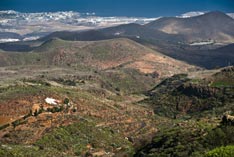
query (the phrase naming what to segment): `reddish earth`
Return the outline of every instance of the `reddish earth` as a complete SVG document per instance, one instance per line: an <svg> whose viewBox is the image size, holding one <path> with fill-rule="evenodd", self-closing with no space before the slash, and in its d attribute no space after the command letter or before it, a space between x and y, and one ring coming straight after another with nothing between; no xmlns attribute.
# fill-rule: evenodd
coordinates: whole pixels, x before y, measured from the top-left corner
<svg viewBox="0 0 234 157"><path fill-rule="evenodd" d="M11 122L15 119L11 116L0 116L0 125L3 125Z"/></svg>
<svg viewBox="0 0 234 157"><path fill-rule="evenodd" d="M97 123L96 127L110 127L114 130L118 131L124 137L130 137L135 143L144 137L148 137L149 140L157 130L157 129L153 127L154 123L152 118L153 112L152 110L142 107L130 104L130 102L116 104L114 101L104 99L91 101L88 99L78 98L72 102L72 108L56 113L44 112L36 117L32 116L26 119L24 123L15 127L11 126L7 128L0 131L0 141L4 143L18 143L31 144L42 137L46 133L50 131L54 128L61 126L65 126L73 123L78 122L80 117L88 117L94 119ZM1 116L6 115L15 115L14 117L15 119L22 118L22 116L28 114L34 103L43 104L46 96L34 96L30 97L21 98L5 102L0 105L5 110L1 110ZM59 100L63 100L63 98L59 99L58 95L49 96ZM9 122L9 119L3 118L4 122ZM72 111L73 108L77 108L77 112Z"/></svg>

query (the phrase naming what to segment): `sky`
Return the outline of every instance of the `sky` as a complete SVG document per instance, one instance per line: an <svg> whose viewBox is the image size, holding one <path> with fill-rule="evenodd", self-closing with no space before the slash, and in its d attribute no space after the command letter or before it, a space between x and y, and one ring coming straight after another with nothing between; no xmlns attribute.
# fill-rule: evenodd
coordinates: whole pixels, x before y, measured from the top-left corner
<svg viewBox="0 0 234 157"><path fill-rule="evenodd" d="M67 11L77 11L83 13L90 12L95 12L99 16L123 16L146 17L171 16L179 15L186 12L193 11L221 11L229 13L230 12L234 12L234 0L0 0L0 10L13 10L23 12L44 12Z"/></svg>

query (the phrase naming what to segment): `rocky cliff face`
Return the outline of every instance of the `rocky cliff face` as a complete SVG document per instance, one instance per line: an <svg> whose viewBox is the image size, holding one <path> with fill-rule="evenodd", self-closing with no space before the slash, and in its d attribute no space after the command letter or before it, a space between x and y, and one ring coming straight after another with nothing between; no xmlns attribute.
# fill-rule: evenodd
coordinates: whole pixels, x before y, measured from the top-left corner
<svg viewBox="0 0 234 157"><path fill-rule="evenodd" d="M185 115L190 114L199 114L205 111L210 111L213 109L222 108L226 105L234 102L234 95L233 78L234 74L233 67L229 67L219 71L219 72L214 74L210 77L203 79L194 80L190 79L185 75L176 75L163 81L161 84L157 85L154 89L149 92L149 98L144 101L145 102L153 107L156 114L169 116L170 117L176 117Z"/></svg>
<svg viewBox="0 0 234 157"><path fill-rule="evenodd" d="M219 88L206 86L198 85L190 83L188 84L182 84L179 88L178 86L177 90L185 95L189 96L192 97L190 96L195 96L199 98L203 98L216 97L218 93L220 90Z"/></svg>

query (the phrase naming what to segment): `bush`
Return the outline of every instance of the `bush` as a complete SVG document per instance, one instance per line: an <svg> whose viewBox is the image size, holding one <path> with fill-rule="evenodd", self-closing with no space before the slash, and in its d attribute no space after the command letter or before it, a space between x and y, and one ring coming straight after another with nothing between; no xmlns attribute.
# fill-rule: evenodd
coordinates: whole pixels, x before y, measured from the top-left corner
<svg viewBox="0 0 234 157"><path fill-rule="evenodd" d="M0 130L4 129L10 126L10 124L7 124L0 126Z"/></svg>
<svg viewBox="0 0 234 157"><path fill-rule="evenodd" d="M64 99L64 104L65 104L69 105L67 104L71 101L67 98Z"/></svg>
<svg viewBox="0 0 234 157"><path fill-rule="evenodd" d="M222 147L216 148L206 153L205 157L233 157L234 155L234 146L225 146L227 147Z"/></svg>
<svg viewBox="0 0 234 157"><path fill-rule="evenodd" d="M225 145L230 145L234 144L234 135L233 137L234 131L234 126L228 126L222 125L210 131L208 134L205 138L205 143L213 147L209 147L212 148L217 147Z"/></svg>
<svg viewBox="0 0 234 157"><path fill-rule="evenodd" d="M13 127L15 128L16 126L20 125L20 120L15 120L17 121L12 122Z"/></svg>
<svg viewBox="0 0 234 157"><path fill-rule="evenodd" d="M63 107L54 107L52 108L48 108L47 111L52 113L61 112L63 109Z"/></svg>

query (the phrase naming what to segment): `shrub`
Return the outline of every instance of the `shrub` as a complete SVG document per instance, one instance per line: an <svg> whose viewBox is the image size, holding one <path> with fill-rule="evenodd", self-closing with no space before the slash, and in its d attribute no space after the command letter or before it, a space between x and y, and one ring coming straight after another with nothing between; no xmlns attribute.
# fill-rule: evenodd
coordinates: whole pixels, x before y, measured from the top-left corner
<svg viewBox="0 0 234 157"><path fill-rule="evenodd" d="M4 129L10 126L10 124L7 124L0 126L0 130Z"/></svg>
<svg viewBox="0 0 234 157"><path fill-rule="evenodd" d="M69 105L67 104L71 101L67 98L64 99L64 104L65 104Z"/></svg>
<svg viewBox="0 0 234 157"><path fill-rule="evenodd" d="M206 153L205 157L233 157L234 155L234 146L225 146L227 147L222 147L216 148Z"/></svg>

